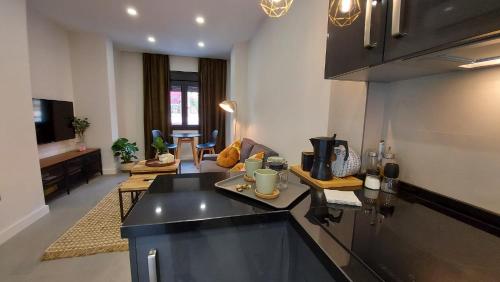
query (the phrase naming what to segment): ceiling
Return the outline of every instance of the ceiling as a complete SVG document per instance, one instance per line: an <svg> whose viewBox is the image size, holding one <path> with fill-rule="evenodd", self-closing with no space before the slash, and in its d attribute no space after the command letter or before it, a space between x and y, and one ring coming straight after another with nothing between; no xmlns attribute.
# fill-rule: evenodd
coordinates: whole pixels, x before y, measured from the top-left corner
<svg viewBox="0 0 500 282"><path fill-rule="evenodd" d="M265 17L258 0L90 0L28 0L29 6L70 30L104 33L109 36L118 48L128 50L158 52L172 55L217 58L229 58L231 48L234 43L245 41L251 38ZM129 5L136 8L139 14L135 19L127 14L126 9ZM205 24L201 26L195 23L195 18L199 14L205 18ZM147 41L148 35L152 35L157 39L154 44ZM198 41L204 41L205 47L200 49L197 45Z"/></svg>

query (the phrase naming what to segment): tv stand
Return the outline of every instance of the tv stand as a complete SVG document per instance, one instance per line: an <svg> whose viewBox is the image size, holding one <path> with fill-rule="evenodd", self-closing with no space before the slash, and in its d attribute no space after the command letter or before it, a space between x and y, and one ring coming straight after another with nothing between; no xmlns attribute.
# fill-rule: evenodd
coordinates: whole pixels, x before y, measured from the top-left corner
<svg viewBox="0 0 500 282"><path fill-rule="evenodd" d="M70 192L70 188L83 179L85 179L87 183L91 177L98 173L103 174L102 167L101 153L100 149L92 149L90 148L82 152L76 151L72 151L45 158L40 159L41 172L44 194L46 198L55 192L62 189L66 190L68 195Z"/></svg>

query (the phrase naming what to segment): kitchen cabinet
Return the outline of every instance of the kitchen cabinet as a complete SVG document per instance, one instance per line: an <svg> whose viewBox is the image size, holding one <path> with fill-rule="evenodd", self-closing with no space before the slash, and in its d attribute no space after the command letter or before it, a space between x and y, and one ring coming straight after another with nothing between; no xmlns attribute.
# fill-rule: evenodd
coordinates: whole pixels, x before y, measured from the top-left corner
<svg viewBox="0 0 500 282"><path fill-rule="evenodd" d="M463 40L500 30L500 0L482 0L478 1L462 0L420 0L416 1L404 0L389 0L384 53L384 61L389 61L407 56L423 51L446 46Z"/></svg>
<svg viewBox="0 0 500 282"><path fill-rule="evenodd" d="M334 25L329 19L328 24L327 46L325 70L325 77L330 78L351 71L382 63L383 59L384 40L385 32L385 24L387 5L387 1L376 1L366 0L367 1L359 0L361 12L357 19L350 25L341 27Z"/></svg>
<svg viewBox="0 0 500 282"><path fill-rule="evenodd" d="M129 239L132 271L132 281L242 281L285 281L289 282L300 281L343 281L348 279L335 278L329 270L306 243L293 225L284 221L279 221L272 223L245 225L183 232Z"/></svg>
<svg viewBox="0 0 500 282"><path fill-rule="evenodd" d="M409 78L413 75L417 76L434 73L438 73L442 70L431 69L434 66L428 66L429 72L424 71L428 67L422 64L397 66L397 73L389 73L395 68L391 67L387 68L383 67L371 71L372 67L378 66L397 61L404 61L408 59L485 39L494 38L500 36L500 0L483 0L479 1L461 0L394 0L366 1L360 0L361 14L351 25L341 27L333 25L329 20L325 70L325 78L353 80L368 80L372 77L384 77L384 72L388 72L389 76Z"/></svg>

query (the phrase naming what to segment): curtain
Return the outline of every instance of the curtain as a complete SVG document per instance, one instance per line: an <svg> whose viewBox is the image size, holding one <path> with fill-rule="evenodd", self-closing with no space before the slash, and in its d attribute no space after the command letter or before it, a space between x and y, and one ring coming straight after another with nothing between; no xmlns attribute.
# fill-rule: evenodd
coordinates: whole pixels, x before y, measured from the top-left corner
<svg viewBox="0 0 500 282"><path fill-rule="evenodd" d="M212 131L216 129L219 131L216 148L216 152L220 152L226 146L225 141L225 117L226 113L219 107L219 103L226 100L226 89L227 61L225 60L200 58L199 62L200 110L200 120L201 140L203 143L208 142Z"/></svg>
<svg viewBox="0 0 500 282"><path fill-rule="evenodd" d="M161 130L164 135L164 137L168 139L171 133L170 118L170 95L168 95L170 88L170 74L169 59L168 55L152 54L144 53L143 58L144 109L144 126L145 148L145 155L146 159L154 157L154 150L151 145L153 141L152 138L152 130L155 129Z"/></svg>

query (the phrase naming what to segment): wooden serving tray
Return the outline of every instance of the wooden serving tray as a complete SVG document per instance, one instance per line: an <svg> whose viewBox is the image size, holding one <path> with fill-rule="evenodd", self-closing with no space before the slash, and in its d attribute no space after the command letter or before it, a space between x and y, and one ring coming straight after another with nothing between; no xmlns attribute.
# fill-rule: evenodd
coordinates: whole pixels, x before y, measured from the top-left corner
<svg viewBox="0 0 500 282"><path fill-rule="evenodd" d="M309 172L302 170L301 165L293 165L290 169L291 173L292 172L303 180L316 187L323 189L330 189L350 191L357 190L363 187L363 181L353 176L350 176L343 178L334 177L332 180L326 181L318 180L311 177Z"/></svg>

